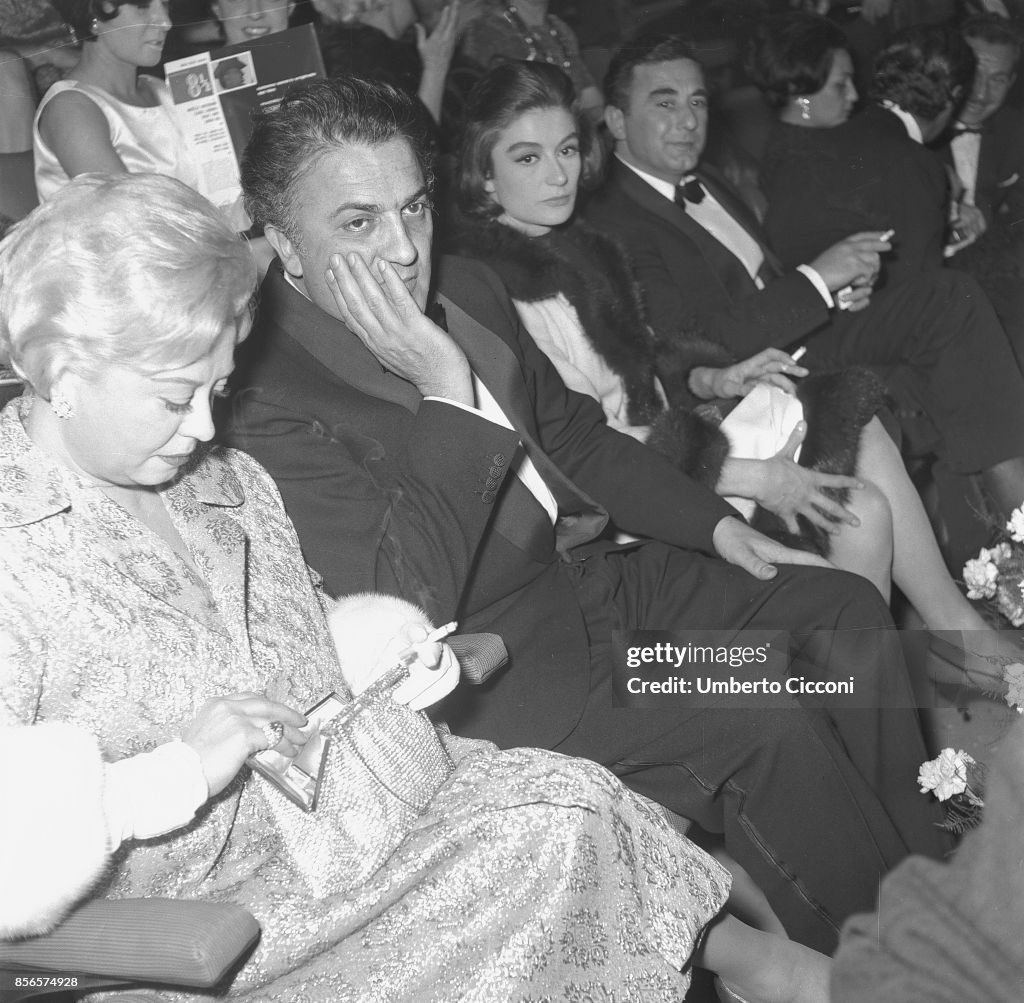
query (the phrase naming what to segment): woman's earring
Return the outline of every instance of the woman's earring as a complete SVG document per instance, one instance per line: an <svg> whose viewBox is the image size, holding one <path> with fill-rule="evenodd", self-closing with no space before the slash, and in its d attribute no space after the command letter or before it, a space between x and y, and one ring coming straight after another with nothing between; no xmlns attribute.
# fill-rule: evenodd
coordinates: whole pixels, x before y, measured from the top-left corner
<svg viewBox="0 0 1024 1003"><path fill-rule="evenodd" d="M73 407L68 399L58 392L51 393L50 403L51 409L57 417L63 420L69 419L74 415L74 411Z"/></svg>
<svg viewBox="0 0 1024 1003"><path fill-rule="evenodd" d="M800 107L800 111L801 119L806 121L810 119L809 99L805 98L800 98L797 103Z"/></svg>
<svg viewBox="0 0 1024 1003"><path fill-rule="evenodd" d="M93 36L98 36L100 28L100 24L98 18L94 17L91 22L90 27L90 31Z"/></svg>

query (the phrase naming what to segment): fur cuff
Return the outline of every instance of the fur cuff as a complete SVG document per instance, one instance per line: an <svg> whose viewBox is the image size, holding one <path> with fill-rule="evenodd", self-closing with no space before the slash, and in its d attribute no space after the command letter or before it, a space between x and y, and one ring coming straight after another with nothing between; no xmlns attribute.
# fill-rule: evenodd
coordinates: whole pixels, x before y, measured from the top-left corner
<svg viewBox="0 0 1024 1003"><path fill-rule="evenodd" d="M713 491L719 479L724 462L728 455L729 443L727 438L714 422L704 419L684 406L672 406L652 423L647 445L683 472Z"/></svg>
<svg viewBox="0 0 1024 1003"><path fill-rule="evenodd" d="M0 828L0 939L45 933L55 925L101 876L109 856L109 839L103 805L104 765L95 739L83 730L61 722L0 729L0 802L5 808L5 822Z"/></svg>
<svg viewBox="0 0 1024 1003"><path fill-rule="evenodd" d="M398 597L379 593L366 592L341 597L328 616L328 624L338 657L343 679L352 694L361 693L378 673L386 652L397 647L393 642L404 635L409 625L420 625L429 631L434 627L422 609ZM398 648L403 648L407 644L399 642Z"/></svg>

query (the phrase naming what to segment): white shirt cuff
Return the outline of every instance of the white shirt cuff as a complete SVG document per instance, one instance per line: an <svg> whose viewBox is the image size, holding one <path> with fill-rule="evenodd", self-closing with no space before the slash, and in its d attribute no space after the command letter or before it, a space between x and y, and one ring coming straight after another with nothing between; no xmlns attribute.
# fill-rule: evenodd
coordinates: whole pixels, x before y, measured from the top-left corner
<svg viewBox="0 0 1024 1003"><path fill-rule="evenodd" d="M174 741L158 747L152 751L107 764L104 804L112 848L129 838L142 839L160 835L186 825L210 795L199 755L192 747L180 741Z"/></svg>
<svg viewBox="0 0 1024 1003"><path fill-rule="evenodd" d="M812 284L821 296L829 308L835 307L835 301L827 285L817 271L812 267L806 264L802 264L797 266L796 270L805 276Z"/></svg>
<svg viewBox="0 0 1024 1003"><path fill-rule="evenodd" d="M465 404L461 402L446 398L437 396L425 396L423 400L436 401L450 405L476 415L495 424L498 424L511 429L512 425L503 425L476 407Z"/></svg>

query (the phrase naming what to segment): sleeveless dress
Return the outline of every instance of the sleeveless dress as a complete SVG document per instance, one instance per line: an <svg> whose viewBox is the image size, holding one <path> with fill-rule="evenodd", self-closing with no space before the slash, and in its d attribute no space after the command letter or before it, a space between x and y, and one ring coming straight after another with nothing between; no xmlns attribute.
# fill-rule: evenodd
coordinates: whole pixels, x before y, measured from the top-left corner
<svg viewBox="0 0 1024 1003"><path fill-rule="evenodd" d="M44 202L71 179L40 133L39 122L44 109L58 94L74 90L87 97L97 105L107 120L113 147L129 173L154 173L170 176L196 190L200 190L200 167L176 119L170 89L164 81L144 74L139 77L139 86L148 91L157 103L146 108L124 103L97 87L74 80L58 81L47 91L38 107L33 127L33 142L36 187L40 202ZM249 225L239 202L222 208L230 224L237 230L247 229Z"/></svg>

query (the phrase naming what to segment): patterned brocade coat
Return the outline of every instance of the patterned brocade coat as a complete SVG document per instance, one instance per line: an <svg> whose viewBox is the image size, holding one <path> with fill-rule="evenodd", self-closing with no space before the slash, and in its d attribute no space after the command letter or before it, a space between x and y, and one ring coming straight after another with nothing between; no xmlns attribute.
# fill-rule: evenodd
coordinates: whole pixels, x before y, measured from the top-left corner
<svg viewBox="0 0 1024 1003"><path fill-rule="evenodd" d="M682 971L702 929L725 901L729 879L717 864L666 825L659 813L594 764L532 750L509 750L445 736L456 770L386 863L355 891L315 898L270 817L262 781L244 770L226 790L203 806L190 824L164 836L128 843L116 853L98 892L112 897L153 895L235 901L251 910L263 928L261 943L230 986L231 997L308 1003L353 1001L548 1000L663 1001L682 999L690 976ZM345 693L320 604L275 487L265 471L242 452L213 449L162 494L172 520L187 546L199 577L158 538L100 492L49 459L27 437L20 417L31 401L23 397L0 413L0 725L68 720L96 734L110 761L143 752L175 737L210 697L248 690L303 708L333 689Z"/></svg>

